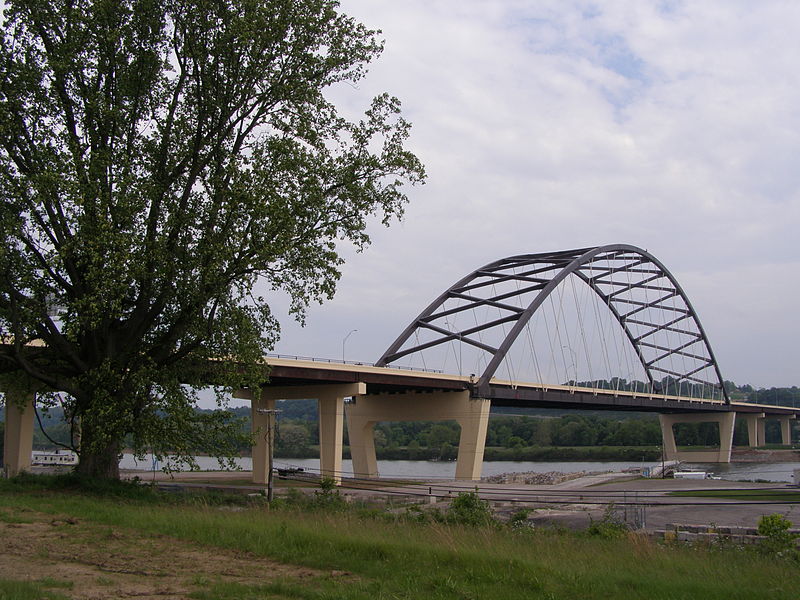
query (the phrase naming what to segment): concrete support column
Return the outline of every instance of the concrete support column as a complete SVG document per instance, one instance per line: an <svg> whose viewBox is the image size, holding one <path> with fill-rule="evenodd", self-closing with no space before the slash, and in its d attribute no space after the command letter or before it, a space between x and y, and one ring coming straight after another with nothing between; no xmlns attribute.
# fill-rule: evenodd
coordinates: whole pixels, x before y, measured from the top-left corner
<svg viewBox="0 0 800 600"><path fill-rule="evenodd" d="M675 460L677 455L677 449L673 426L676 421L672 417L674 415L659 414L659 420L662 433L663 455L666 460Z"/></svg>
<svg viewBox="0 0 800 600"><path fill-rule="evenodd" d="M736 418L742 418L747 422L748 438L748 443L749 447L753 448L763 444L763 432L764 434L763 425L764 413L745 414L741 413ZM759 444L758 430L759 432L759 422L763 423L761 429L762 437L761 441Z"/></svg>
<svg viewBox="0 0 800 600"><path fill-rule="evenodd" d="M262 392L258 397L252 399L251 412L252 431L254 439L254 444L252 448L252 481L257 484L266 485L268 481L270 443L274 444L275 426L275 400Z"/></svg>
<svg viewBox="0 0 800 600"><path fill-rule="evenodd" d="M30 393L18 395L12 392L5 392L5 421L3 474L8 478L30 469L32 449L35 393Z"/></svg>
<svg viewBox="0 0 800 600"><path fill-rule="evenodd" d="M765 417L757 420L756 428L757 432L757 446L764 446L766 443L765 427L766 421Z"/></svg>
<svg viewBox="0 0 800 600"><path fill-rule="evenodd" d="M257 484L264 485L268 484L269 454L270 436L273 436L272 442L274 445L275 425L275 399L263 389L255 391L248 389L234 390L234 397L251 401L251 431L253 435L253 444L251 448L252 466L252 482Z"/></svg>
<svg viewBox="0 0 800 600"><path fill-rule="evenodd" d="M358 477L377 477L378 473L376 455L374 443L374 426L376 422L365 417L353 416L352 412L348 406L347 417L349 444L354 474ZM366 402L366 397L356 398L356 402Z"/></svg>
<svg viewBox="0 0 800 600"><path fill-rule="evenodd" d="M320 472L323 477L333 478L337 483L341 483L344 415L344 397L336 394L330 394L318 398L320 453Z"/></svg>
<svg viewBox="0 0 800 600"><path fill-rule="evenodd" d="M466 411L465 415L457 419L461 429L456 470L456 480L477 480L481 479L482 465L485 448L485 443L488 426L488 420L491 403L488 399L469 399L465 405Z"/></svg>
<svg viewBox="0 0 800 600"><path fill-rule="evenodd" d="M490 400L470 398L468 391L452 392L390 394L359 396L347 408L348 430L355 474L359 477L374 477L378 475L374 443L374 424L383 421L427 421L456 420L461 428L456 473L456 479L475 480L480 479L490 405Z"/></svg>
<svg viewBox="0 0 800 600"><path fill-rule="evenodd" d="M781 444L786 446L791 445L791 420L795 418L795 414L790 416L781 416L779 419L780 423L781 435Z"/></svg>
<svg viewBox="0 0 800 600"><path fill-rule="evenodd" d="M725 413L720 413L718 422L719 424L720 439L719 462L726 463L730 463L733 443L733 439L735 423L735 412L729 412Z"/></svg>
<svg viewBox="0 0 800 600"><path fill-rule="evenodd" d="M730 462L735 418L735 412L718 413L663 414L659 415L662 432L665 455L665 459L691 462L715 462L726 463ZM720 445L718 450L712 451L678 451L675 441L673 425L681 422L716 422L719 426Z"/></svg>

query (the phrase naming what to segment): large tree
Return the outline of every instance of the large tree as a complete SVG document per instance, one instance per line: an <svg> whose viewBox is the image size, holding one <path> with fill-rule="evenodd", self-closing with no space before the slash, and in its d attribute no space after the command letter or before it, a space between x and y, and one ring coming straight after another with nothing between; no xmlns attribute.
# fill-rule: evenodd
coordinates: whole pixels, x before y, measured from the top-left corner
<svg viewBox="0 0 800 600"><path fill-rule="evenodd" d="M341 263L336 244L346 240L361 248L370 242L364 228L373 216L386 223L400 215L406 199L401 184L422 182L425 172L416 157L404 148L409 129L395 98L383 94L373 99L360 119L346 119L325 95L332 87L353 85L383 48L375 32L340 13L335 0L7 0L0 54L0 333L0 369L20 374L46 391L63 392L68 416L81 427L80 470L94 476L118 476L117 460L124 441L142 449L190 454L205 445L218 448L229 432L222 419L197 416L195 389L210 383L229 388L265 376L259 360L275 343L279 328L259 290L289 292L294 313L301 318L305 306L333 295Z"/></svg>

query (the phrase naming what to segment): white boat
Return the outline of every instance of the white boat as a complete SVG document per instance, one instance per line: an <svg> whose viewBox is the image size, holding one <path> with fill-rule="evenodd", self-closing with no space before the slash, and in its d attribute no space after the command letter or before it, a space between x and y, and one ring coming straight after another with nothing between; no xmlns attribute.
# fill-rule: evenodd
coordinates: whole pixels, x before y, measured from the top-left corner
<svg viewBox="0 0 800 600"><path fill-rule="evenodd" d="M674 479L705 479L709 478L709 473L702 471L690 471L675 471L673 475Z"/></svg>
<svg viewBox="0 0 800 600"><path fill-rule="evenodd" d="M78 464L78 457L76 453L70 450L60 449L52 451L32 451L31 464L38 466L70 466Z"/></svg>

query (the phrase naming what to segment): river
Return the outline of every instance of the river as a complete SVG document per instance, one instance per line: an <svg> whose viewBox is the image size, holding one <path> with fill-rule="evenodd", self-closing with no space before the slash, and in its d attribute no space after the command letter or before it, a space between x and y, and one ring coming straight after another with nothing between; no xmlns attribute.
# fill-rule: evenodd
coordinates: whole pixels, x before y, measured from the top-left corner
<svg viewBox="0 0 800 600"><path fill-rule="evenodd" d="M621 471L626 469L657 466L657 462L535 462L501 461L484 461L482 473L484 477L498 474L516 472L596 472ZM786 463L733 463L683 464L682 468L703 470L725 480L765 481L793 483L793 470L800 470L800 462ZM415 478L427 480L453 480L455 473L455 462L416 461L404 460L378 460L379 476L390 478ZM319 459L300 459L282 458L274 460L275 468L299 467L313 474L319 471ZM152 457L146 456L144 461L136 461L132 454L124 454L119 468L151 471L154 467ZM196 457L200 470L219 470L218 461L209 457ZM252 467L251 457L236 458L236 464L244 471L250 471ZM345 477L352 475L352 461L343 459L342 470ZM157 463L154 469L158 470L164 465Z"/></svg>

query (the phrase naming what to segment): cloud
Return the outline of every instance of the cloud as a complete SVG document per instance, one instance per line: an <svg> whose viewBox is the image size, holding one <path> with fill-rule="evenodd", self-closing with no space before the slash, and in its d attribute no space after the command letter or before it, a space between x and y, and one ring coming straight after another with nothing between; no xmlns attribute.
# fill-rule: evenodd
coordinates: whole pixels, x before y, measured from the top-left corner
<svg viewBox="0 0 800 600"><path fill-rule="evenodd" d="M364 108L370 97L384 90L399 96L414 127L410 145L428 167L429 183L409 190L410 203L403 224L373 230L373 245L363 255L349 256L336 300L312 311L305 332L286 325L280 348L300 354L341 354L341 340L351 328L360 328L346 343L355 357L373 361L416 313L452 282L482 264L506 255L621 242L648 248L686 285L730 380L790 384L800 353L786 341L800 335L800 325L792 314L792 301L800 291L796 234L800 220L797 157L800 152L800 39L796 34L800 5L784 2L620 2L407 0L403 2L344 0L341 8L370 27L382 29L387 48L364 82L332 92L338 104L351 113ZM729 329L742 318L733 296L750 301L749 321L739 337ZM765 303L773 289L782 302ZM759 339L758 351L749 341Z"/></svg>

